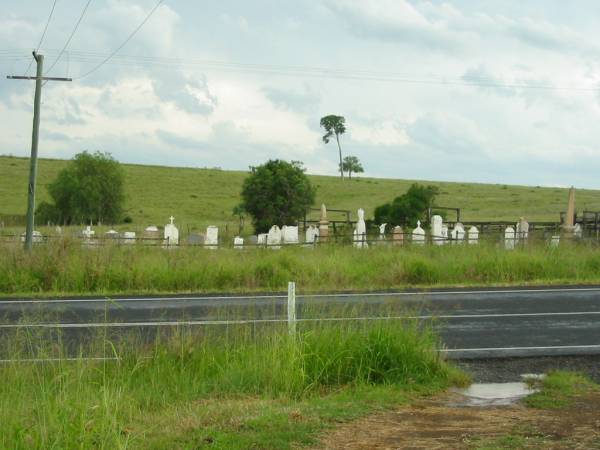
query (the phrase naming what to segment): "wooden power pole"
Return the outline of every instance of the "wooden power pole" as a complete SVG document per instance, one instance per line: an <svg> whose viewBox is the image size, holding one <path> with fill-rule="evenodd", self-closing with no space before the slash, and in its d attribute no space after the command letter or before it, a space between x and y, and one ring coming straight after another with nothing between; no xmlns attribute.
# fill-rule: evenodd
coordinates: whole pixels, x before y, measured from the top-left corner
<svg viewBox="0 0 600 450"><path fill-rule="evenodd" d="M33 56L37 64L36 77L22 76L7 76L8 79L31 80L36 80L34 103L34 112L32 137L28 191L27 224L26 228L25 247L28 251L32 249L34 224L36 179L40 118L41 94L43 85L41 81L72 81L71 78L43 77L43 68L44 56L33 51Z"/></svg>

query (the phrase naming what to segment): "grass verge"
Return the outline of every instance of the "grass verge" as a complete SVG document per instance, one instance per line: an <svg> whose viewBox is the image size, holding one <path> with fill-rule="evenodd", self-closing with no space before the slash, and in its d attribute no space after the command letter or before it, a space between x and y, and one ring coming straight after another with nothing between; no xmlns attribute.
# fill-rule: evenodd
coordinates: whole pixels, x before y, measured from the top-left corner
<svg viewBox="0 0 600 450"><path fill-rule="evenodd" d="M477 246L379 247L364 251L344 246L326 246L315 248L285 248L278 251L259 249L210 251L200 248L183 248L172 250L148 247L109 246L98 248L82 248L79 243L64 241L37 247L29 255L18 246L4 246L0 252L0 296L21 295L28 296L93 294L98 295L174 292L232 292L281 291L286 289L288 281L294 280L303 292L328 291L342 287L346 290L397 289L415 286L424 287L447 286L600 283L600 254L596 247L579 244L553 249L540 244L509 252L496 245L483 243Z"/></svg>
<svg viewBox="0 0 600 450"><path fill-rule="evenodd" d="M348 420L375 410L393 406L417 396L436 392L454 384L465 384L469 379L447 364L435 350L439 341L431 331L409 320L403 322L366 324L320 324L300 327L295 337L289 336L283 328L240 325L217 331L180 328L156 336L127 336L113 342L100 335L88 340L75 336L15 333L4 337L4 345L13 361L0 365L0 448L157 448L283 449L313 443L318 432L340 420ZM94 356L117 357L116 361L64 360L72 352ZM56 362L30 363L22 360L32 358L60 358Z"/></svg>
<svg viewBox="0 0 600 450"><path fill-rule="evenodd" d="M600 391L600 386L596 384L583 375L575 372L556 371L549 373L542 381L532 380L531 383L535 386L539 386L540 391L529 396L524 399L524 403L530 408L545 409L558 409L572 406L576 399L580 397L595 391Z"/></svg>

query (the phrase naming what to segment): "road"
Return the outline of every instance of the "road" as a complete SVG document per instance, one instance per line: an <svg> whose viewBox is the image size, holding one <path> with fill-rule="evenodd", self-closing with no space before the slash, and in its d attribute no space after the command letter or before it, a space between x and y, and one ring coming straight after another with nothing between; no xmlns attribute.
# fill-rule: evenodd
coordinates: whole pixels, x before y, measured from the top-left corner
<svg viewBox="0 0 600 450"><path fill-rule="evenodd" d="M459 359L528 356L587 355L600 354L600 287L580 287L461 289L351 294L297 295L297 317L299 321L334 320L389 320L408 315L432 323L442 337L445 352L451 358ZM281 322L287 319L287 295L241 296L200 296L190 295L162 297L54 299L41 300L13 299L0 301L0 332L20 327L41 328L59 328L67 332L103 328L119 331L130 329L153 329L184 324L191 326L223 326L223 321L236 322L252 321L265 324Z"/></svg>

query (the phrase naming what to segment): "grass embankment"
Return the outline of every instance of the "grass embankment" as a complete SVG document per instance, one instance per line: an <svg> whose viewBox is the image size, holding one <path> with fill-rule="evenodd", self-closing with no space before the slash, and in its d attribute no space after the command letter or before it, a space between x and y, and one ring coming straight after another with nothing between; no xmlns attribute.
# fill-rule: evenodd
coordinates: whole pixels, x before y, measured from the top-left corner
<svg viewBox="0 0 600 450"><path fill-rule="evenodd" d="M150 224L164 225L173 214L181 230L203 229L208 225L228 226L237 230L238 220L231 214L233 207L239 203L242 183L248 173L210 169L181 168L124 164L126 196L125 212L135 222L118 228L119 232L126 229L141 231ZM565 210L568 194L566 189L492 184L458 183L428 181L423 183L439 186L440 194L436 202L439 205L462 208L462 218L466 221L517 221L521 215L532 221L559 221L559 212ZM324 202L329 208L350 209L354 218L357 208L365 208L367 218L372 216L374 208L405 192L414 180L363 178L342 182L336 177L310 175L311 182L317 187L317 206ZM0 156L0 214L24 215L27 202L28 159ZM46 187L69 161L40 159L38 171L38 203L49 199ZM592 190L577 190L578 209L600 210L600 192ZM332 213L330 217L339 220L343 218Z"/></svg>
<svg viewBox="0 0 600 450"><path fill-rule="evenodd" d="M600 283L600 253L596 248L583 245L566 245L554 250L539 244L512 251L489 244L474 246L380 247L363 251L344 246L326 246L315 248L284 248L278 251L262 249L247 249L243 251L228 249L212 251L201 248L185 248L170 250L149 247L109 246L97 248L82 248L79 242L64 242L39 246L29 255L18 246L4 246L0 255L0 295L127 294L161 292L241 292L286 290L288 281L296 281L300 292L351 290L397 289L413 286L437 286Z"/></svg>
<svg viewBox="0 0 600 450"><path fill-rule="evenodd" d="M406 321L393 323L300 326L296 337L288 336L285 327L270 326L260 329L250 326L234 326L218 331L180 329L159 337L149 346L132 345L133 336L113 345L99 337L82 352L89 356L119 356L119 361L94 362L90 361L33 363L15 362L0 365L0 448L106 448L137 448L286 449L293 445L313 443L319 431L341 420L348 420L378 409L395 406L419 395L437 392L452 384L463 384L467 381L464 375L446 364L435 350L438 344L436 336L414 322ZM60 340L46 335L31 336L17 333L4 341L12 358L60 357L64 347Z"/></svg>

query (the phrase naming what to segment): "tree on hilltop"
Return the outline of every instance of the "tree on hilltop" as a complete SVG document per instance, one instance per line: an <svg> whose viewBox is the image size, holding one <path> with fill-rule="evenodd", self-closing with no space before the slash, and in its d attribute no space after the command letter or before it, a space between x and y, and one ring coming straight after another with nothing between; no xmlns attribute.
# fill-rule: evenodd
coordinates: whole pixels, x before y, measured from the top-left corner
<svg viewBox="0 0 600 450"><path fill-rule="evenodd" d="M322 138L325 144L328 144L333 136L335 137L339 151L340 167L340 172L341 178L343 181L344 175L341 145L338 137L346 132L345 122L345 118L343 116L331 115L322 117L320 121L320 126L325 129L326 133Z"/></svg>
<svg viewBox="0 0 600 450"><path fill-rule="evenodd" d="M345 156L341 166L343 171L347 171L350 180L352 173L363 173L364 171L363 167L359 160L356 156Z"/></svg>

